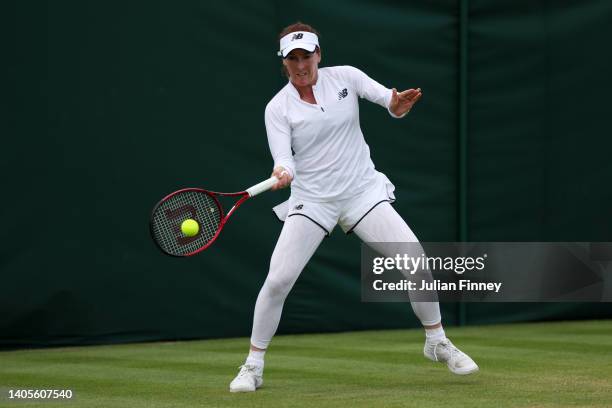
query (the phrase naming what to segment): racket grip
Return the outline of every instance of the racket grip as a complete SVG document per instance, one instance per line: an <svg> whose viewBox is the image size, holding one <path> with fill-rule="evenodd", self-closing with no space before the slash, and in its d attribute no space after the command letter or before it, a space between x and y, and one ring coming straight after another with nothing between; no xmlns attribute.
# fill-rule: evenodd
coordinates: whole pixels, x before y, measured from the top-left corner
<svg viewBox="0 0 612 408"><path fill-rule="evenodd" d="M249 195L249 197L252 197L268 190L275 184L279 181L277 177L273 176L272 177L249 188L245 190Z"/></svg>

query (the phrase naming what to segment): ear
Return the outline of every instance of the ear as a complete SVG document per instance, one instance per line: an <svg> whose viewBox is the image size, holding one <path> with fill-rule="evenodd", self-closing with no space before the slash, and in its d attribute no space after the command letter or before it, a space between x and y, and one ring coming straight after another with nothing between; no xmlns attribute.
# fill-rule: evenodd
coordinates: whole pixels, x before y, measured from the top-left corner
<svg viewBox="0 0 612 408"><path fill-rule="evenodd" d="M316 52L317 58L317 63L320 63L321 61L321 49L319 48L318 47Z"/></svg>

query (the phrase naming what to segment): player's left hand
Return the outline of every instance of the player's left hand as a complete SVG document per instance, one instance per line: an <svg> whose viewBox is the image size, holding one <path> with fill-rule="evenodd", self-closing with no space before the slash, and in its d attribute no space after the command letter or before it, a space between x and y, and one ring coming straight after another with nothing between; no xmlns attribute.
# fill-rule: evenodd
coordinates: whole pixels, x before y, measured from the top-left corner
<svg viewBox="0 0 612 408"><path fill-rule="evenodd" d="M389 110L396 116L401 116L410 111L416 102L422 97L422 93L420 88L414 89L409 89L399 93L393 87L391 101L389 106Z"/></svg>

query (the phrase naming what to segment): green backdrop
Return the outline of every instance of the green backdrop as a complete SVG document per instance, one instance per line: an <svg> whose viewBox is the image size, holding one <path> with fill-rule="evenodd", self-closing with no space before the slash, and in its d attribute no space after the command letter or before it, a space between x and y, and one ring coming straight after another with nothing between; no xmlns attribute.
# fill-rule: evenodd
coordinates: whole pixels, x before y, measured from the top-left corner
<svg viewBox="0 0 612 408"><path fill-rule="evenodd" d="M0 343L1 347L239 336L249 335L253 306L281 226L269 209L287 197L288 191L263 194L237 212L214 247L191 259L173 259L159 254L148 236L149 209L166 193L189 185L224 191L240 190L268 176L272 166L263 121L265 103L287 82L280 74L276 36L282 27L300 19L320 29L324 65L354 65L390 88L422 87L425 96L406 119L393 121L381 107L361 103L361 124L376 164L396 184L397 208L422 241L455 241L464 236L474 241L612 241L612 163L610 159L612 126L607 116L612 85L612 57L607 43L612 34L612 3L605 1L499 1L329 2L313 0L288 2L54 2L35 4L14 1L5 17L11 35L6 62L8 75L1 155L3 195L0 258ZM321 245L286 301L280 333L418 326L408 304L370 304L360 303L358 238L337 231ZM443 304L445 324L612 316L612 308L606 304L533 304L469 305Z"/></svg>

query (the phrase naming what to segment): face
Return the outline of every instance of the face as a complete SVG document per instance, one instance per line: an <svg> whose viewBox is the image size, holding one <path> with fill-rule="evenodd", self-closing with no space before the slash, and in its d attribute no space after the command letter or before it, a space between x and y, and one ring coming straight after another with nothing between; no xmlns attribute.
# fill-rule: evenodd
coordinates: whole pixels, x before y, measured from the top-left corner
<svg viewBox="0 0 612 408"><path fill-rule="evenodd" d="M303 49L293 49L283 61L283 64L286 68L289 74L291 82L297 87L302 87L311 86L315 84L317 80L318 65L321 60L320 50L313 52L309 52Z"/></svg>

